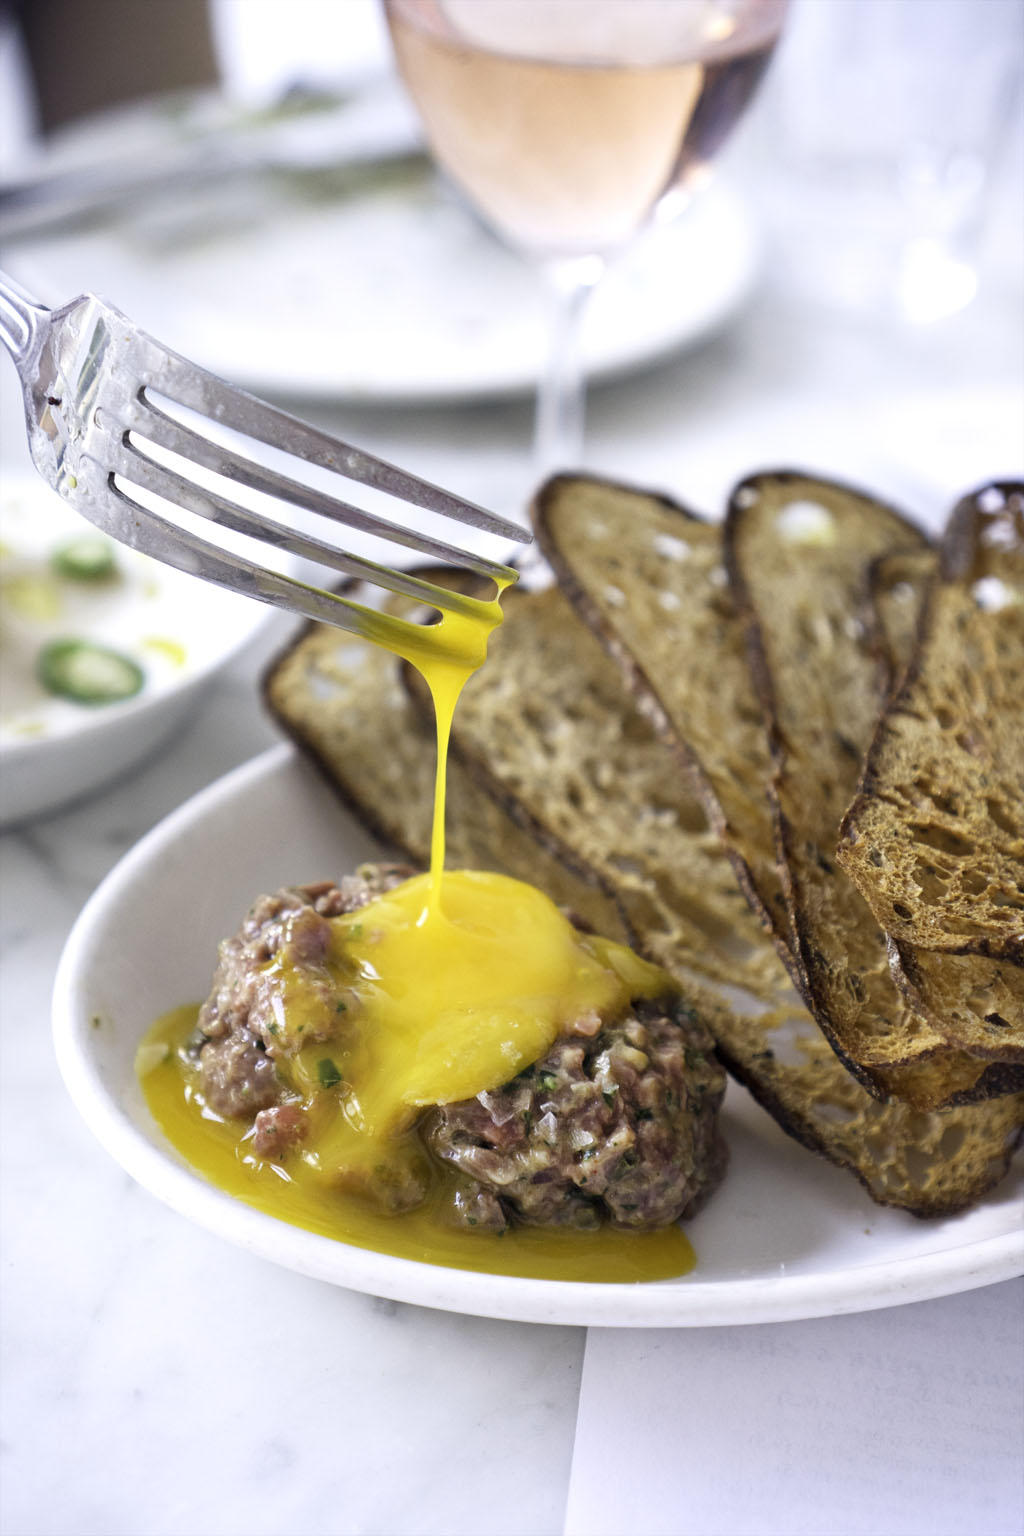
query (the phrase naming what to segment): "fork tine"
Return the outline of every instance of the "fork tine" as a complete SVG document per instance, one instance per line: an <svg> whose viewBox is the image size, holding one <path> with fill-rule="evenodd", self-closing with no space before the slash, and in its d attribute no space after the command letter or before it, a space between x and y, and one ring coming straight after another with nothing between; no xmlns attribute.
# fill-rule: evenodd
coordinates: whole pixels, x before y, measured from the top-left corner
<svg viewBox="0 0 1024 1536"><path fill-rule="evenodd" d="M247 488L282 499L297 507L414 550L438 562L462 565L484 576L510 575L509 567L451 545L416 530L392 524L349 503L259 465L223 445L219 445L178 422L143 396L137 403L133 433L140 433L142 441L130 438L125 448L147 463L156 463L144 449L148 441ZM348 568L338 561L339 552L314 540L304 540L302 535L295 533L291 544L275 540L295 553L308 553L310 557L342 570ZM273 525L283 536L290 531L279 524ZM260 532L258 528L237 531ZM130 477L143 483L136 473Z"/></svg>
<svg viewBox="0 0 1024 1536"><path fill-rule="evenodd" d="M376 643L382 637L378 629L380 616L371 608L297 578L262 567L243 556L212 543L133 500L111 476L108 490L133 511L132 546L161 562L254 599L288 609L304 617L346 629ZM478 615L486 612L486 605L478 599L415 576L354 558L351 574L373 584L407 596L439 611ZM423 630L423 626L409 622L410 630Z"/></svg>
<svg viewBox="0 0 1024 1536"><path fill-rule="evenodd" d="M531 541L531 533L514 523L334 437L296 417L233 386L164 348L164 357L147 387L214 421L309 462L423 508L496 535L524 543Z"/></svg>
<svg viewBox="0 0 1024 1536"><path fill-rule="evenodd" d="M195 484L175 472L133 451L130 446L120 456L111 487L123 500L140 511L145 521L156 517L167 529L173 525L128 495L119 481L123 479L175 506L202 517L227 530L257 539L262 544L313 560L332 569L452 612L473 613L477 611L475 600L423 581L416 576L350 553L297 532L273 520L257 514ZM220 553L232 560L234 570L254 563L194 535L195 546ZM493 579L514 578L516 573L510 568L479 561L476 573ZM468 563L454 552L462 565Z"/></svg>

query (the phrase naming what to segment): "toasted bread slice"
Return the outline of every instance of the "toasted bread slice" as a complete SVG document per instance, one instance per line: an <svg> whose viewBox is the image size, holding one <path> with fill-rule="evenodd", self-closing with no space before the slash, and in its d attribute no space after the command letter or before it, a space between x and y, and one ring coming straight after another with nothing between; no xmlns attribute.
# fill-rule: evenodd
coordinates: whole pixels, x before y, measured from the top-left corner
<svg viewBox="0 0 1024 1536"><path fill-rule="evenodd" d="M925 1016L953 1041L971 1040L978 1057L1020 1064L1022 979L1012 967L1020 962L1013 950L1001 960L979 962L974 957L947 952L941 963L916 946L887 935L890 970L912 1009ZM885 557L876 563L869 582L873 595L873 621L879 629L883 693L891 693L912 659L917 628L931 581L937 575L939 555L930 553ZM1009 1092L1020 1086L1020 1072L1009 1069L1003 1077ZM984 1081L995 1092L996 1075L986 1071ZM836 857L843 863L844 844L841 837Z"/></svg>
<svg viewBox="0 0 1024 1536"><path fill-rule="evenodd" d="M766 738L723 565L720 529L667 497L584 476L558 476L542 487L534 513L536 536L570 602L615 659L640 710L653 723L723 842L745 896L776 938L783 960L792 964L789 919L776 862L771 817L764 787L770 768Z"/></svg>
<svg viewBox="0 0 1024 1536"><path fill-rule="evenodd" d="M724 1064L786 1131L801 1143L854 1174L877 1203L900 1208L920 1217L950 1214L967 1208L1003 1177L1024 1133L1024 1096L1020 1092L926 1113L896 1099L881 1103L846 1071L807 1011L757 1016L729 1011L722 1018L705 1002L700 1011L716 1038Z"/></svg>
<svg viewBox="0 0 1024 1536"><path fill-rule="evenodd" d="M913 665L883 715L871 746L858 792L843 821L836 855L883 927L900 945L959 954L977 953L1024 966L1024 485L992 487L956 507L943 547L941 577L933 587L921 622ZM1019 1059L1024 1059L1024 975L1016 978L1016 1019L992 1023L994 1039L1013 1037Z"/></svg>
<svg viewBox="0 0 1024 1536"><path fill-rule="evenodd" d="M1014 1092L1024 1086L1024 1052L1021 1045L1024 1026L1024 971L1015 964L972 954L941 953L903 944L889 937L887 941L891 975L912 1008L919 1014L937 1022L954 1042L961 1042L978 1059L994 1064L984 1075L989 1092Z"/></svg>
<svg viewBox="0 0 1024 1536"><path fill-rule="evenodd" d="M751 477L731 497L725 536L730 580L746 626L752 668L770 728L776 767L773 788L782 865L808 1003L837 1053L868 1086L929 1108L937 1094L1001 1092L1018 1085L1012 1072L987 1066L975 1053L985 1043L980 1028L917 1009L892 981L886 938L857 889L837 865L834 853L837 827L854 792L879 711L876 663L860 625L852 621L870 562L890 551L923 549L925 540L895 509L850 488L790 473Z"/></svg>

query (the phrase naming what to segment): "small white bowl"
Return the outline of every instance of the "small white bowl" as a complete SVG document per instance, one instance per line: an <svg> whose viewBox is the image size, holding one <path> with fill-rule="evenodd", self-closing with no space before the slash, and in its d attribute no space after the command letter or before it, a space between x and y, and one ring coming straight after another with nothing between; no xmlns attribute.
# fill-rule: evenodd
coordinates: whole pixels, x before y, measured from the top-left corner
<svg viewBox="0 0 1024 1536"><path fill-rule="evenodd" d="M731 1168L720 1191L688 1229L698 1255L697 1270L678 1280L632 1285L530 1280L444 1268L366 1251L286 1224L219 1191L186 1165L149 1115L133 1068L138 1041L157 1016L207 994L219 939L234 931L255 896L281 886L339 876L376 852L371 842L343 812L313 771L287 746L261 756L199 794L154 829L108 876L75 924L60 964L54 994L54 1032L60 1070L79 1110L102 1144L135 1179L179 1213L261 1257L315 1278L397 1300L511 1320L616 1326L701 1326L772 1321L859 1311L948 1294L1010 1277L1024 1266L1020 1164L996 1191L962 1216L927 1223L872 1204L851 1176L817 1159L784 1135L743 1091L730 1084L723 1120L731 1151Z"/></svg>
<svg viewBox="0 0 1024 1536"><path fill-rule="evenodd" d="M55 580L47 567L52 552L68 539L95 534L37 477L5 476L0 499L0 581L4 600L0 616L0 825L9 826L89 794L148 755L181 723L220 670L274 617L271 609L188 576L113 543L118 575L114 581ZM104 645L126 655L142 667L146 679L140 692L122 703L81 705L47 693L35 676L36 656L47 641L67 637Z"/></svg>

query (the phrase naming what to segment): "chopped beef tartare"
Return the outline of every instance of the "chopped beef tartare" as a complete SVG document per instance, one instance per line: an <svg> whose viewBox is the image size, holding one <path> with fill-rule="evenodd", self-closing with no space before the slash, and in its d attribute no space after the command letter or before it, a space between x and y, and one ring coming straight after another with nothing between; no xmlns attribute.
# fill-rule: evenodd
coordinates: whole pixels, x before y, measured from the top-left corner
<svg viewBox="0 0 1024 1536"><path fill-rule="evenodd" d="M707 1030L681 997L673 990L658 999L636 998L613 1019L586 1012L562 1031L543 1057L495 1091L417 1111L414 1130L424 1154L383 1169L368 1193L396 1212L412 1208L425 1199L433 1168L446 1170L447 1215L454 1224L498 1233L515 1223L588 1229L607 1222L622 1228L649 1229L693 1215L724 1175L727 1154L717 1124L726 1081ZM217 1116L242 1121L254 1157L283 1164L309 1147L316 1133L315 1094L300 1090L290 1069L294 1043L281 1028L280 970L301 974L310 1026L302 1045L337 1042L340 1031L359 1028L358 1010L339 1015L336 979L325 962L334 941L331 919L363 907L413 874L402 866L377 864L336 882L289 888L259 899L236 934L221 944L217 969L189 1048L205 1103ZM339 1080L321 1073L316 1094L335 1092Z"/></svg>

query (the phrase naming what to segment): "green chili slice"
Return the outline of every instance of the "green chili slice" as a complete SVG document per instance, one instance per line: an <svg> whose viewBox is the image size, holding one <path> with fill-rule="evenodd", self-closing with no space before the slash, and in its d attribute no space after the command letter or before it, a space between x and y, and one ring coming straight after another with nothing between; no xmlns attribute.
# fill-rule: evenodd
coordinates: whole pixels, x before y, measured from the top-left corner
<svg viewBox="0 0 1024 1536"><path fill-rule="evenodd" d="M125 700L141 692L145 679L142 669L131 659L113 650L85 641L74 639L58 639L45 646L38 656L37 674L42 685L51 693L81 704L98 705Z"/></svg>
<svg viewBox="0 0 1024 1536"><path fill-rule="evenodd" d="M117 574L117 564L113 547L109 540L94 534L84 534L71 539L54 550L51 559L52 568L60 576L75 580L90 582L107 580Z"/></svg>

